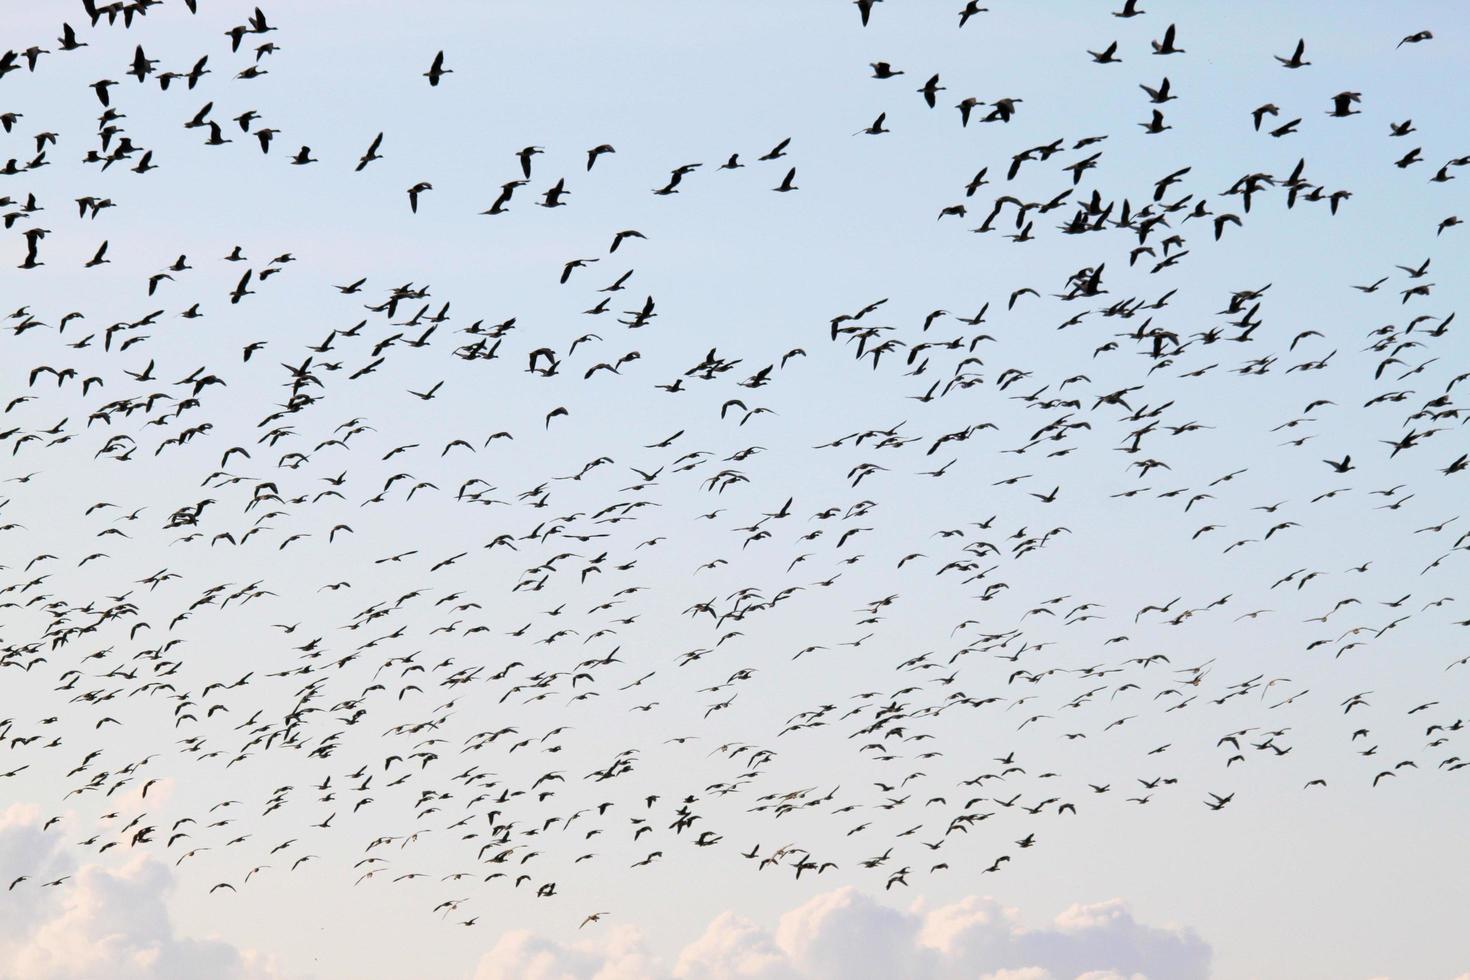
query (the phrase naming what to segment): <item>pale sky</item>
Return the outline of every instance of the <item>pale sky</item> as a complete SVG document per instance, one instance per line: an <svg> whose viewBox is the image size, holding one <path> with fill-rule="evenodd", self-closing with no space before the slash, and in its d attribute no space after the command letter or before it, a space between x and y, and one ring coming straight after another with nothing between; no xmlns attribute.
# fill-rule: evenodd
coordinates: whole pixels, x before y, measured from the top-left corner
<svg viewBox="0 0 1470 980"><path fill-rule="evenodd" d="M0 76L1 162L0 307L0 544L0 915L0 977L986 977L1453 978L1470 969L1463 933L1467 654L1464 391L1466 229L1441 222L1465 214L1466 13L1451 4L1142 4L1133 18L1102 2L990 3L959 29L959 2L852 2L357 2L278 3L229 50L253 3L167 0L110 27L69 1L0 12L15 68ZM503 214L490 211L526 146L541 149ZM1062 232L1096 193L1095 232ZM101 144L97 80L117 112ZM1011 121L982 121L1000 99L1016 99ZM1179 54L1152 54L1172 23ZM86 47L60 51L63 20ZM537 207L562 179L565 207ZM917 90L938 73L935 109Z"/></svg>

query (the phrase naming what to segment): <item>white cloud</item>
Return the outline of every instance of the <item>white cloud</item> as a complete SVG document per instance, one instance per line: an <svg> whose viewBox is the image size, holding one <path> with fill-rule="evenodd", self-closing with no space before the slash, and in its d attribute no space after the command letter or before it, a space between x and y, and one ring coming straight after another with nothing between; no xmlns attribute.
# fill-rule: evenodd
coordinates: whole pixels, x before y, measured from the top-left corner
<svg viewBox="0 0 1470 980"><path fill-rule="evenodd" d="M525 932L507 933L481 960L475 980L613 980L631 976L685 980L856 980L867 977L904 977L919 980L1103 980L1201 980L1209 974L1210 946L1190 930L1149 926L1138 922L1121 900L1070 907L1044 928L1026 929L1017 911L989 898L974 897L929 909L920 901L906 910L889 907L849 887L821 894L782 916L773 931L731 911L718 916L668 964L650 954L634 927L626 926L600 943L585 941L569 946Z"/></svg>
<svg viewBox="0 0 1470 980"><path fill-rule="evenodd" d="M608 930L603 939L586 941L573 946L564 946L522 930L506 932L482 959L475 974L475 980L645 980L660 974L657 963L645 947L640 932L632 926L618 926Z"/></svg>
<svg viewBox="0 0 1470 980"><path fill-rule="evenodd" d="M192 939L177 935L166 902L174 884L169 867L143 854L117 866L76 865L62 847L58 829L42 831L42 818L36 807L15 805L0 813L0 868L6 876L0 890L22 874L30 879L0 893L0 976L10 980L185 980L204 977L239 980L270 980L280 975L271 960L219 941ZM43 887L43 882L68 877L57 887Z"/></svg>
<svg viewBox="0 0 1470 980"><path fill-rule="evenodd" d="M1043 928L1027 928L1017 911L987 896L931 907L920 899L906 909L892 907L850 887L817 895L766 925L731 911L715 917L700 934L671 957L651 950L636 925L609 922L566 944L525 931L506 932L479 961L474 980L859 980L869 977L944 980L1201 980L1208 975L1210 947L1192 931L1140 924L1121 900L1069 907ZM44 815L33 806L14 805L0 812L0 890L18 875L29 876L13 890L0 892L0 976L8 980L188 980L199 977L268 980L281 976L275 962L222 941L180 936L167 907L175 882L169 866L143 853L117 865L76 864L62 844L67 820L43 832ZM54 889L41 884L65 874L67 881Z"/></svg>
<svg viewBox="0 0 1470 980"><path fill-rule="evenodd" d="M701 936L681 951L673 972L679 977L698 977L721 976L736 978L760 978L766 980L795 976L784 951L770 934L756 923L733 912L725 912L712 921Z"/></svg>

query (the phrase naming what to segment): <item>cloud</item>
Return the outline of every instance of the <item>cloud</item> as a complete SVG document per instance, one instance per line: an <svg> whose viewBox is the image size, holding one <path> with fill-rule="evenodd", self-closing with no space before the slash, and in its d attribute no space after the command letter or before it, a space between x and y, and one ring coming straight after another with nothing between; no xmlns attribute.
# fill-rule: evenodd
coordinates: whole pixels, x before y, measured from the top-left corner
<svg viewBox="0 0 1470 980"><path fill-rule="evenodd" d="M174 885L171 869L149 856L140 854L117 866L76 865L61 847L57 832L43 832L39 810L32 806L14 805L0 813L0 867L7 876L0 889L22 874L30 879L0 893L0 976L10 980L177 980L205 977L239 980L272 980L280 975L272 960L217 940L182 938L175 929L166 903ZM57 887L43 887L43 883L65 876L67 880Z"/></svg>
<svg viewBox="0 0 1470 980"><path fill-rule="evenodd" d="M648 950L635 926L626 926L602 940L583 940L569 946L526 932L507 933L481 960L474 980L617 980L633 976L679 980L848 980L852 978L901 976L918 980L1157 980L1203 980L1209 973L1211 947L1191 930L1151 926L1138 922L1121 900L1071 906L1044 928L1027 929L1017 911L991 898L974 897L931 908L919 901L906 910L887 906L850 887L821 894L781 916L774 931L733 912L722 913L670 961L662 961Z"/></svg>
<svg viewBox="0 0 1470 980"><path fill-rule="evenodd" d="M698 936L670 956L651 949L637 925L606 921L568 944L526 931L507 931L479 961L474 980L860 980L869 976L931 980L1202 980L1209 974L1210 947L1191 930L1141 924L1121 900L1071 906L1042 928L1027 928L1017 910L985 896L932 907L920 899L907 908L892 907L851 887L819 894L767 925L731 911L717 915ZM143 853L116 865L77 864L61 844L69 818L46 832L41 811L30 805L12 805L0 816L0 976L8 980L179 980L205 977L235 980L276 980L282 975L273 960L220 940L179 935L167 905L175 883L171 867ZM2 890L20 874L28 878L9 891ZM43 882L64 877L61 887L42 887Z"/></svg>
<svg viewBox="0 0 1470 980"><path fill-rule="evenodd" d="M683 977L711 976L775 978L796 976L786 953L774 937L756 923L733 912L725 912L712 921L701 936L681 951L675 969L675 975Z"/></svg>
<svg viewBox="0 0 1470 980"><path fill-rule="evenodd" d="M475 974L475 980L640 980L661 975L656 961L648 951L638 930L630 925L609 929L604 939L566 947L523 930L506 932L482 959Z"/></svg>

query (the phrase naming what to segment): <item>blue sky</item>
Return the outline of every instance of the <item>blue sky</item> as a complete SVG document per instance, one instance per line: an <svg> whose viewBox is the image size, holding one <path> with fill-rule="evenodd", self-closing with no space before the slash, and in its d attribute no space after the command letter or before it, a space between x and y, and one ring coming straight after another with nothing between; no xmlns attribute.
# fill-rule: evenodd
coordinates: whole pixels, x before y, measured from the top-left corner
<svg viewBox="0 0 1470 980"><path fill-rule="evenodd" d="M133 964L153 976L219 955L247 976L536 975L519 957L529 941L569 974L671 972L707 928L778 975L824 975L817 942L847 922L905 970L1124 970L1202 970L1217 977L1449 977L1470 968L1456 934L1470 891L1442 868L1457 852L1464 777L1444 767L1460 736L1429 748L1428 724L1452 725L1465 703L1462 522L1464 475L1439 472L1468 449L1459 418L1405 422L1467 367L1463 325L1426 337L1463 299L1464 229L1435 227L1467 209L1461 180L1429 182L1442 163L1463 154L1465 15L1449 5L1152 5L1128 20L1095 3L992 4L960 31L949 5L879 2L866 29L852 4L282 4L234 56L224 35L253 5L168 0L133 26L90 29L71 3L6 11L8 45L52 44L67 19L89 45L0 78L0 110L24 113L0 154L30 160L35 131L60 134L44 168L4 178L0 193L46 207L5 234L0 294L47 325L0 338L5 391L35 396L0 420L12 443L0 517L8 521L5 581L76 608L129 592L152 629L134 638L116 624L2 675L0 717L65 748L5 744L0 843L12 878L52 861L76 891L0 893L0 961L19 976L99 976L126 940L179 958ZM520 828L612 798L580 776L638 750L600 841L557 830L520 843L558 896L442 876L483 869L451 824L474 794L450 779L471 762L521 790L552 769L568 773L549 806L512 805ZM182 848L71 847L28 836L54 815L71 843L111 829L112 799L67 795L106 715L105 769L155 756L118 795L164 826L237 798L238 823L196 833L207 852L176 866ZM1194 195L1132 267L1133 231L1060 235L1073 204L1034 217L1035 241L1012 242L1013 209L972 235L1000 194L1043 203L1073 185L1065 166L1101 151L1072 196L1144 206L1161 177L1191 168L1163 201ZM348 774L422 748L392 727L438 718L450 744L505 726L549 743L444 756L357 812ZM908 345L984 335L976 386L918 402L965 354L931 349L926 375L905 377L907 347L871 367L828 323L886 297L864 320ZM310 739L341 731L335 758L253 745L235 729L258 709L275 726L313 679L327 707L357 698L372 706L361 728L312 719ZM1015 910L1040 939L909 961L910 939L982 895ZM956 689L996 704L915 717L898 761L864 758L844 713L857 693L932 708ZM221 757L182 751L174 704L109 671L177 636L180 691L228 710L191 726ZM146 394L151 360L163 391L201 365L225 380L175 423L87 420L103 401ZM347 380L398 327L364 308L406 282L451 310L426 346L393 345L375 374ZM1231 293L1265 288L1253 343L1192 341L1163 367L1127 336L1145 319L1186 339L1224 323ZM88 85L109 77L127 136L154 151L154 173L82 164L100 108ZM1078 816L1002 814L926 851L967 797L1073 800ZM1245 173L1288 175L1301 159L1310 185L1352 192L1339 211L1266 190L1247 213L1227 188ZM525 704L489 674L564 670L619 650L593 683ZM790 601L731 625L684 613L694 603L794 586ZM208 53L211 72L193 92L124 76L136 45L174 71ZM421 832L391 866L427 879L354 883L368 842ZM739 858L789 842L839 866L815 880ZM320 404L261 426L308 354L318 366ZM1132 407L1168 405L1138 455L1116 451L1142 423L1096 398L1138 384ZM269 676L308 663L292 648L318 635L335 658L401 626L403 632L320 674ZM454 358L466 326L514 318L497 361ZM168 625L208 588L256 583L271 594ZM746 768L715 749L734 742L778 753L739 794L710 793ZM979 585L938 570L982 539L1006 552ZM835 791L834 802L778 818L750 810L762 793ZM664 829L685 793L722 844L697 848ZM740 366L676 395L659 391L714 349ZM545 147L505 215L485 216L526 145ZM40 637L48 615L34 605L0 610L7 644ZM1011 123L960 123L956 102L1021 99ZM164 311L129 351L99 350L107 325ZM664 862L630 870L653 847L626 840L640 807L657 817ZM910 446L813 448L850 433L899 425ZM197 541L162 526L170 511L215 497ZM119 700L80 706L55 690L72 668ZM297 259L231 306L239 274L287 251ZM958 784L1014 751L1028 772L975 790ZM1064 301L1067 276L1102 262L1105 296ZM28 375L41 363L105 380L88 395ZM1167 74L1178 97L1153 136L1144 92ZM1228 769L1221 735L1284 731ZM415 591L381 629L343 630L359 612ZM975 639L1016 629L1030 648L1012 665ZM279 133L267 154L230 119L249 108ZM1196 200L1243 218L1215 241L1210 218L1181 220ZM1061 137L1066 149L1005 179L1013 155ZM526 570L571 551L540 592L513 591ZM180 126L209 100L229 145ZM544 345L565 362L550 379L525 372L526 354ZM659 315L641 331L611 321L649 295ZM279 45L259 79L235 79L264 37ZM1376 379L1382 326L1411 346ZM826 727L779 735L794 715L834 704ZM908 805L882 811L887 786L923 770ZM1061 416L1090 428L1014 453ZM269 848L290 839L317 859L290 873ZM115 432L139 442L128 464L94 455ZM1027 612L1065 595L1057 612L1096 602L1095 622ZM34 225L48 228L38 270L17 269ZM1413 427L1444 430L1394 458L1385 445ZM520 539L544 520L559 523L588 541ZM1113 300L1168 301L1125 320L1100 313ZM147 296L147 280L183 253L192 267ZM588 516L634 498L650 504L611 526ZM319 445L351 418L370 425L345 448ZM1064 957L1079 929L1097 939L1086 967ZM923 455L938 436L983 422L996 427ZM1015 557L1008 542L1061 527L1038 552ZM70 442L13 444L64 419ZM801 347L764 388L735 385ZM421 75L441 48L453 73L432 89ZM1340 91L1361 92L1361 114L1327 116ZM84 194L117 202L92 221L73 209ZM480 507L454 495L472 477L493 487ZM366 318L366 328L323 353L305 349ZM748 479L719 493L702 482L727 466ZM161 439L203 421L210 430L153 455ZM1177 777L1142 806L1124 802L1157 776ZM652 194L677 166L699 163L670 196ZM1362 647L1308 646L1360 625ZM934 72L945 88L932 111L915 91ZM246 508L260 481L274 481L282 501ZM1173 233L1189 255L1151 274ZM1122 64L1095 65L1086 53L1116 40ZM430 817L414 802L428 789L453 792ZM1149 53L1171 22L1184 54ZM435 686L453 669L485 667L456 690ZM1184 668L1208 664L1202 685L1177 695ZM469 929L431 910L461 897ZM568 207L533 206L562 177ZM380 504L364 506L395 473L413 474ZM1177 598L1186 621L1138 611ZM1019 668L1062 670L1034 684L1008 678ZM1042 388L1077 410L1017 400ZM1270 102L1281 114L1254 131L1250 110ZM1417 764L1375 788L1372 776L1404 759ZM897 857L877 871L859 865L893 843ZM383 160L352 171L377 132ZM766 415L720 418L735 397ZM888 871L906 864L909 888L884 890ZM1311 66L1281 68L1300 37ZM886 467L853 487L848 472L865 462ZM343 499L310 500L344 472ZM154 589L139 581L165 567L181 576ZM1261 356L1276 358L1261 376L1233 372ZM1300 116L1300 132L1274 139L1265 131ZM1118 899L1130 916L1079 912ZM883 112L890 134L854 136ZM990 182L967 199L963 187L984 166ZM618 373L583 373L637 350ZM740 632L687 668L678 659ZM105 238L110 264L81 268ZM1336 351L1323 371L1285 371ZM250 687L202 693L254 671ZM771 193L792 165L799 191ZM413 214L405 189L430 182ZM614 144L589 173L585 151ZM507 532L521 550L482 547ZM434 669L403 676L402 655ZM756 159L789 136L785 158ZM303 144L319 163L288 165ZM871 79L880 59L904 74ZM1392 165L1417 145L1425 163ZM1139 478L1141 457L1169 464Z"/></svg>

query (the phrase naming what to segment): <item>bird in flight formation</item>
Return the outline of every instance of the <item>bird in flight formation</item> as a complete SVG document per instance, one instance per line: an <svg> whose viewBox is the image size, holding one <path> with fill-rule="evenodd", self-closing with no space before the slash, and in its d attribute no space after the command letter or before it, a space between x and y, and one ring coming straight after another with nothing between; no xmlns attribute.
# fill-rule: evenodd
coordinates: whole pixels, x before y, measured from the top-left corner
<svg viewBox="0 0 1470 980"><path fill-rule="evenodd" d="M1227 822L1267 782L1301 793L1397 794L1470 766L1457 705L1470 657L1426 638L1464 629L1470 525L1465 524L1467 349L1452 307L1455 181L1470 156L1442 156L1452 131L1405 152L1412 112L1371 87L1325 96L1313 79L1356 62L1288 37L1230 54L1257 64L1279 107L1172 84L1209 43L1128 0L1081 23L1071 57L1107 97L1137 105L1105 131L1061 90L960 87L965 65L853 63L844 78L862 117L637 171L653 148L604 132L565 146L505 132L490 164L462 165L396 134L387 117L331 120L353 143L294 129L301 109L259 80L295 53L290 19L254 8L179 61L151 32L162 14L207 20L189 0L84 0L79 17L0 55L0 109L55 73L48 99L3 113L4 274L0 513L0 786L98 820L77 854L148 853L176 867L188 888L223 908L269 881L309 875L405 894L445 924L484 927L509 900L563 905L574 930L616 915L582 899L596 879L633 889L662 862L903 890L930 876L1026 875L1063 822L1131 818L1144 805ZM934 291L875 263L862 294L820 292L821 316L780 315L781 329L729 329L659 266L687 267L702 245L677 240L687 213L726 198L759 241L820 217L843 183L826 154L841 146L847 168L907 137L946 144L948 185L929 189L893 239L988 251L992 270ZM287 183L321 170L363 209L382 207L426 243L460 219L546 257L530 314L445 277L413 239L360 270L322 254L320 236L219 247L208 218L160 230L116 219L163 193L263 172ZM1333 243L1362 200L1393 189L1402 226L1300 269L1267 260L1271 235ZM481 74L467 38L413 59L392 86L424 114ZM1390 73L1443 42L1413 25L1375 42ZM831 28L884 44L887 3L855 0ZM1233 153L1207 160L1190 141L1200 112L1220 113ZM71 884L9 853L8 894ZM957 12L963 39L1004 21L972 0ZM1291 144L1321 133L1342 158L1306 160ZM1362 680L1379 663L1407 664L1390 685ZM954 9L910 10L952 33ZM1330 292L1351 315L1320 315L1314 297ZM617 187L631 188L612 216L597 209ZM135 819L117 816L116 799L138 792Z"/></svg>

